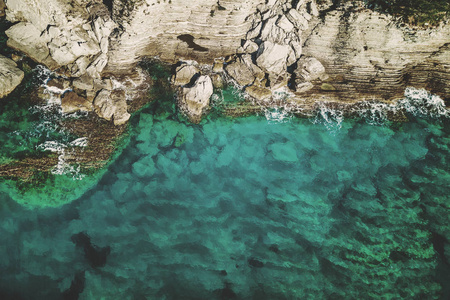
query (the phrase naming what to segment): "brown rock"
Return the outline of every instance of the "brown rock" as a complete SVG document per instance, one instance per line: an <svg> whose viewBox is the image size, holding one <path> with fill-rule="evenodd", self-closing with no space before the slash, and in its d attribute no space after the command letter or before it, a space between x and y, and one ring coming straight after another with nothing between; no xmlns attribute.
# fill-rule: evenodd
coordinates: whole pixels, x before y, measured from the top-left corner
<svg viewBox="0 0 450 300"><path fill-rule="evenodd" d="M6 4L5 6L4 0L0 0L0 17L3 17L5 14Z"/></svg>
<svg viewBox="0 0 450 300"><path fill-rule="evenodd" d="M271 91L269 89L253 85L246 88L245 91L248 95L258 100L264 101L270 99L272 95Z"/></svg>
<svg viewBox="0 0 450 300"><path fill-rule="evenodd" d="M74 92L69 92L65 93L63 98L61 100L61 105L63 113L73 113L79 111L91 111L93 108L92 103L91 103L86 99L82 97L81 97Z"/></svg>

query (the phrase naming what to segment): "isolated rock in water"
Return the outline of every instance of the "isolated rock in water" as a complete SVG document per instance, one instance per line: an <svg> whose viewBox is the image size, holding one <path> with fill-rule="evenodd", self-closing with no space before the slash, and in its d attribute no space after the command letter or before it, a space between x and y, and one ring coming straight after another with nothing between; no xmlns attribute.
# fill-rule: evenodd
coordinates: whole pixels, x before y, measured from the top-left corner
<svg viewBox="0 0 450 300"><path fill-rule="evenodd" d="M183 64L176 68L176 74L172 77L172 81L174 85L181 86L188 84L190 82L194 75L198 74L200 72L199 69L192 65Z"/></svg>
<svg viewBox="0 0 450 300"><path fill-rule="evenodd" d="M291 50L289 46L285 45L275 44L269 41L265 41L260 47L258 51L258 56L256 60L257 65L265 71L270 74L277 74L277 75L285 73L287 70L287 59Z"/></svg>
<svg viewBox="0 0 450 300"><path fill-rule="evenodd" d="M183 88L182 91L181 103L180 103L182 110L184 110L192 122L196 123L200 122L203 111L210 103L210 98L213 93L213 86L211 78L208 76L200 76L196 81L192 88Z"/></svg>
<svg viewBox="0 0 450 300"><path fill-rule="evenodd" d="M61 105L63 113L73 113L79 111L91 111L93 108L93 104L86 99L78 95L74 92L67 92L61 100Z"/></svg>
<svg viewBox="0 0 450 300"><path fill-rule="evenodd" d="M246 86L252 84L255 80L255 78L262 80L265 74L260 68L253 63L249 54L240 57L236 59L236 61L226 66L226 71L238 84L242 86Z"/></svg>
<svg viewBox="0 0 450 300"><path fill-rule="evenodd" d="M325 69L321 62L315 58L313 57L302 57L298 62L298 66L295 72L296 75L298 80L302 82L307 81L312 81L318 79L324 75L325 73Z"/></svg>
<svg viewBox="0 0 450 300"><path fill-rule="evenodd" d="M17 68L16 63L12 60L1 55L0 56L0 98L4 97L14 90L21 82L24 76L24 72Z"/></svg>
<svg viewBox="0 0 450 300"><path fill-rule="evenodd" d="M107 120L113 119L115 125L121 125L127 122L131 115L127 111L127 106L126 101L125 92L122 90L109 91L104 89L99 92L94 101L94 110L98 116Z"/></svg>

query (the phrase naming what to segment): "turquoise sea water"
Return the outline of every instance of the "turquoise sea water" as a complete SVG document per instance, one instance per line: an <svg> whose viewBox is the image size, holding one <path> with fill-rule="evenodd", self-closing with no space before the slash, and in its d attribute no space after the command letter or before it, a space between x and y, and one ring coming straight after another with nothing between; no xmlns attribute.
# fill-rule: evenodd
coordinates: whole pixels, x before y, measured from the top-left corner
<svg viewBox="0 0 450 300"><path fill-rule="evenodd" d="M384 120L382 111L364 111L361 119L345 120L339 111L320 109L314 119L289 118L289 113L281 110L271 110L264 115L233 119L214 116L197 125L187 124L171 112L161 112L161 107L155 102L133 118L131 140L101 178L87 177L73 179L72 174L65 175L46 188L47 194L33 192L21 194L3 183L0 190L0 299L447 299L450 276L450 198L450 123L441 106L418 99L407 101L409 123L392 123ZM50 202L63 195L75 198L73 202L59 207L35 208L18 205L12 198L45 197ZM81 195L73 195L78 185L92 186Z"/></svg>

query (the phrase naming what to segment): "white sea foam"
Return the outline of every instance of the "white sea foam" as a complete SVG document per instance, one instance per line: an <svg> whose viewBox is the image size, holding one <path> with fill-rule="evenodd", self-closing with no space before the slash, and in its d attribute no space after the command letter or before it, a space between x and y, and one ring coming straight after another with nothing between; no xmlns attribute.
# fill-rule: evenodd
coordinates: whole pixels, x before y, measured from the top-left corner
<svg viewBox="0 0 450 300"><path fill-rule="evenodd" d="M342 127L342 123L344 119L344 113L342 109L336 109L328 107L322 102L317 105L316 116L311 120L315 124L323 124L328 130L333 132L338 131Z"/></svg>
<svg viewBox="0 0 450 300"><path fill-rule="evenodd" d="M289 108L287 107L282 106L280 107L276 107L266 108L264 111L265 116L269 123L283 123L290 122L292 118L292 114Z"/></svg>

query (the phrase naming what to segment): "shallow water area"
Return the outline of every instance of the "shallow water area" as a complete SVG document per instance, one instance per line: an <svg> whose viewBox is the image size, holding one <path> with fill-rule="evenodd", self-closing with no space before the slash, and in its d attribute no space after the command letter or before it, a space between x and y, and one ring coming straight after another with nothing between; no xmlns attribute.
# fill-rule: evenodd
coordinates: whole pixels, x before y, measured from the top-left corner
<svg viewBox="0 0 450 300"><path fill-rule="evenodd" d="M370 118L357 120L343 120L338 112L320 111L315 119L290 118L286 111L273 109L264 115L241 118L210 118L198 125L186 124L170 112L158 113L151 105L133 118L134 133L129 143L99 181L92 179L92 188L72 203L56 208L29 209L16 204L4 191L0 210L0 268L7 271L0 274L0 296L6 299L68 299L72 296L82 299L325 299L401 298L444 299L449 295L445 285L449 278L450 202L448 197L450 190L450 123L448 117L410 111L408 123L372 122Z"/></svg>

